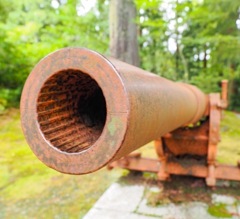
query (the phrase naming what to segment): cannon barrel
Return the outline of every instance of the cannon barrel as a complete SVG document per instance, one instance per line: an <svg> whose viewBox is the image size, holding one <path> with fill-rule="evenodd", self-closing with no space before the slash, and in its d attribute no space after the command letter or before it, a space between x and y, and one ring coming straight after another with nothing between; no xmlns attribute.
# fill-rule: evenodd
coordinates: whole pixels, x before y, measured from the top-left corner
<svg viewBox="0 0 240 219"><path fill-rule="evenodd" d="M38 158L48 166L61 172L72 174L86 174L97 170L111 162L120 158L151 141L177 128L198 122L208 112L208 96L195 87L184 83L176 83L120 61L113 58L107 58L94 51L82 48L66 48L57 51L44 58L34 67L25 84L21 99L21 118L23 131L29 145Z"/></svg>

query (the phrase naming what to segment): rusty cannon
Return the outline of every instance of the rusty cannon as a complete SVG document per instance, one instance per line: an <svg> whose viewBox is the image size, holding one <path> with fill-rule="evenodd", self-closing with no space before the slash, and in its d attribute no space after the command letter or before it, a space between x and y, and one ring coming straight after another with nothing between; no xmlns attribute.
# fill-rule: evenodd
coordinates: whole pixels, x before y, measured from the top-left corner
<svg viewBox="0 0 240 219"><path fill-rule="evenodd" d="M218 165L216 161L217 144L219 140L219 126L222 108L226 107L226 99L227 81L223 82L222 98L219 93L207 95L194 86L187 84L174 82L112 58L107 58L96 52L82 48L66 48L55 52L42 59L34 68L26 81L21 98L21 118L23 131L29 145L37 157L48 166L63 173L74 174L84 174L93 172L105 166L112 168L117 166L132 170L156 172L160 180L166 180L170 174L177 174L190 175L206 178L207 185L214 186L217 179L240 180L240 169L236 166ZM133 151L155 139L155 147L158 159L143 158L138 154L132 154Z"/></svg>

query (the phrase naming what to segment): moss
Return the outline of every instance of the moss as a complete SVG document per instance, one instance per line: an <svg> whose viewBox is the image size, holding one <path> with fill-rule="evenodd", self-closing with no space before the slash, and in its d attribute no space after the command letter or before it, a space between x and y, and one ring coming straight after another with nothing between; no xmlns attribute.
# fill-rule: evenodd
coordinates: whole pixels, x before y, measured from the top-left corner
<svg viewBox="0 0 240 219"><path fill-rule="evenodd" d="M99 171L90 175L78 176L65 175L57 172L47 167L39 161L30 149L25 140L21 130L19 111L18 109L11 109L0 115L0 165L1 169L0 174L0 218L6 218L10 219L17 218L75 218L82 218L84 214L88 211L109 185L119 177L122 172L116 170L109 173L105 168Z"/></svg>
<svg viewBox="0 0 240 219"><path fill-rule="evenodd" d="M170 204L171 202L171 200L170 200L168 195L166 193L158 192L153 192L147 191L149 192L146 192L145 196L147 200L147 204L154 207L161 205L163 205Z"/></svg>
<svg viewBox="0 0 240 219"><path fill-rule="evenodd" d="M212 215L213 216L221 218L223 217L226 218L232 218L232 215L227 211L226 206L225 204L220 203L218 204L213 205L215 204L213 204L208 207L208 213Z"/></svg>
<svg viewBox="0 0 240 219"><path fill-rule="evenodd" d="M223 118L221 122L221 141L218 145L218 153L217 158L218 162L226 164L231 164L236 165L237 161L240 160L240 119L235 113L227 111L225 111L223 115Z"/></svg>
<svg viewBox="0 0 240 219"><path fill-rule="evenodd" d="M143 175L144 179L149 180L153 179L157 179L157 174L155 173L148 172L144 172Z"/></svg>

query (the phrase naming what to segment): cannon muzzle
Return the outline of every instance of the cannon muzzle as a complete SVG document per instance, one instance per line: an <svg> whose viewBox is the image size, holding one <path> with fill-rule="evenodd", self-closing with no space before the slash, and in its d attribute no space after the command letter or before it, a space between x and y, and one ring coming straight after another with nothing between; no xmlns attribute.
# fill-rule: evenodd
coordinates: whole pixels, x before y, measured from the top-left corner
<svg viewBox="0 0 240 219"><path fill-rule="evenodd" d="M105 57L96 52L81 48L66 48L55 52L42 59L34 68L28 78L24 87L21 100L21 117L23 131L29 145L38 158L48 166L64 173L77 174L83 174L92 172L126 155L149 142L179 127L195 123L205 115L208 110L208 97L197 88L188 84L176 83L115 59Z"/></svg>

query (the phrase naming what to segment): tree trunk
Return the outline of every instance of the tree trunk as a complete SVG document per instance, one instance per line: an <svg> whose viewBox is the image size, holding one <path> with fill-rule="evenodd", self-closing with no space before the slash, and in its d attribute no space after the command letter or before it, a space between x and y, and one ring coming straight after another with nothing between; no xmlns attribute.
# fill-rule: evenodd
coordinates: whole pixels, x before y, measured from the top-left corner
<svg viewBox="0 0 240 219"><path fill-rule="evenodd" d="M138 51L137 32L137 26L134 20L136 17L136 8L134 4L133 0L111 0L110 3L109 22L110 20L110 52L111 56L133 65L139 66L139 55Z"/></svg>
<svg viewBox="0 0 240 219"><path fill-rule="evenodd" d="M203 68L206 69L207 67L207 47L208 46L204 45L204 55L203 64Z"/></svg>

